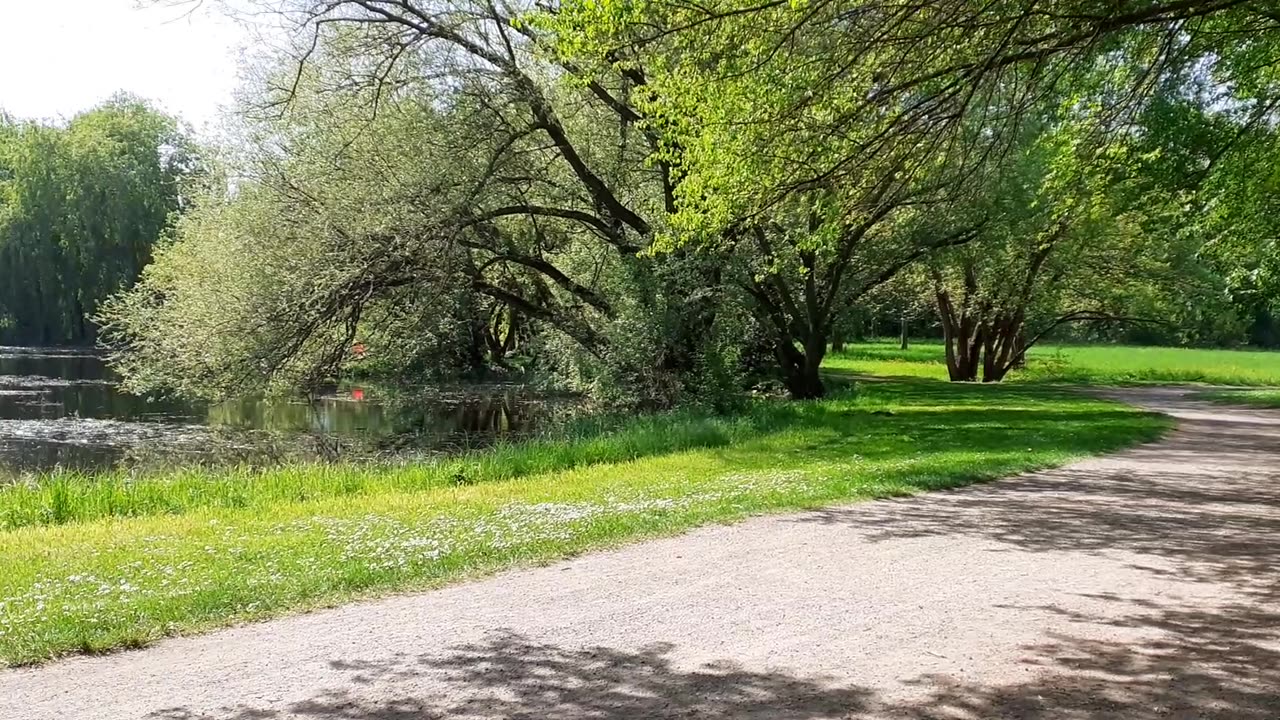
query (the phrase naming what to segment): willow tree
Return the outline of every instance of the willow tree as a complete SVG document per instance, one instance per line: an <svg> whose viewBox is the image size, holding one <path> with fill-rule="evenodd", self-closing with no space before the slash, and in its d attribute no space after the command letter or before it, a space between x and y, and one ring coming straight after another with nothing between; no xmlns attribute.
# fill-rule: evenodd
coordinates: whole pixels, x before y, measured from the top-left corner
<svg viewBox="0 0 1280 720"><path fill-rule="evenodd" d="M419 125L419 145L448 149L417 191L395 182L397 202L429 208L431 230L458 258L436 285L411 284L422 292L467 292L485 299L493 316L524 318L542 329L542 352L579 385L612 380L635 386L645 402L669 404L710 359L711 339L728 336L715 264L701 257L649 254L657 229L674 206L670 165L649 162L656 148L656 136L639 128L626 77L588 78L551 50L548 33L521 21L527 7L471 0L442 3L294 0L230 2L231 9L266 12L291 29L297 42L264 65L272 70L243 109L249 123L265 123L288 136L290 124L346 124L332 133L376 137L383 115L395 107L418 107L435 113L438 121ZM314 123L298 114L321 95L336 111L315 114ZM337 166L351 149L339 142L327 144ZM267 381L286 360L265 364L257 377ZM274 157L292 157L304 143L281 147ZM266 243L275 231L263 226L258 235Z"/></svg>
<svg viewBox="0 0 1280 720"><path fill-rule="evenodd" d="M594 92L547 79L546 64L518 34L506 45L492 32L513 32L505 15L475 15L480 6L461 5L454 22L396 52L406 32L366 16L328 23L300 8L290 18L311 34L305 44L257 66L260 74L244 94L237 134L226 150L222 175L201 194L137 289L122 296L104 313L119 366L134 388L226 396L255 389L312 387L356 360L350 347L365 344L370 361L397 372L457 369L449 357L477 347L493 356L506 352L513 337L537 335L539 354L573 383L625 384L636 401L668 405L682 393L681 381L701 371L715 289L707 292L702 260L641 257L653 233L639 210L662 214L662 171L644 165L649 149Z"/></svg>
<svg viewBox="0 0 1280 720"><path fill-rule="evenodd" d="M459 233L464 224L457 215L484 155L473 148L478 139L459 133L449 117L466 109L442 107L421 87L401 86L398 97L381 99L376 117L365 113L370 96L335 94L329 58L318 62L299 77L290 65L264 67L256 89L246 89L246 116L210 173L135 288L112 299L100 314L116 364L131 389L217 397L258 390L312 388L332 378L342 363L358 359L351 348L364 343L383 366L426 364L443 371L459 369L470 346L484 347L484 339L468 337L482 311L470 284L454 280L481 274ZM253 115L268 88L287 80L292 91L290 113ZM494 279L494 293L512 285Z"/></svg>
<svg viewBox="0 0 1280 720"><path fill-rule="evenodd" d="M65 127L0 119L0 278L0 341L39 344L91 343L97 331L88 318L106 296L132 284L151 257L152 248L180 204L179 181L193 169L191 147L175 121L135 99L122 96L73 118Z"/></svg>

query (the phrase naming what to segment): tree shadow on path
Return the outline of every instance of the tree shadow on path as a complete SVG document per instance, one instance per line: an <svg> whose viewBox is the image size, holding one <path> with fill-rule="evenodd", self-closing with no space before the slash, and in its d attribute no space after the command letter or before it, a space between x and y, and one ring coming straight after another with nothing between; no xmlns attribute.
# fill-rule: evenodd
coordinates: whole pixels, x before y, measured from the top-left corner
<svg viewBox="0 0 1280 720"><path fill-rule="evenodd" d="M828 680L743 670L727 662L691 668L678 667L672 660L673 644L657 643L636 652L604 647L566 648L534 641L512 632L497 632L481 643L458 646L446 653L398 657L389 661L332 660L330 666L348 674L346 687L276 710L245 708L205 714L183 709L168 710L151 717L167 720L257 720L301 717L310 720L435 720L443 718L509 718L513 720L579 719L608 720L663 718L810 720L843 716L866 706L867 692L838 686ZM411 687L422 685L438 688L434 695L412 693L369 699L366 688Z"/></svg>
<svg viewBox="0 0 1280 720"><path fill-rule="evenodd" d="M1196 588L1202 583L1213 600L1146 593L1133 597L1110 592L1055 596L1048 603L1021 607L997 604L1002 611L1027 611L1028 622L1045 624L1036 641L1010 649L1017 672L993 675L959 663L945 674L918 671L886 686L853 685L877 659L821 677L719 663L690 665L680 647L666 642L639 648L561 646L504 630L472 645L387 659L331 658L329 667L342 675L333 688L306 700L265 708L241 707L209 712L178 708L153 716L167 720L469 720L482 718L591 720L696 719L1065 720L1108 718L1131 720L1273 720L1280 717L1280 512L1280 417L1241 414L1186 420L1167 440L1105 460L989 485L800 515L793 521L844 524L870 543L933 536L987 541L990 552L1083 553L1115 557L1132 568ZM1044 618L1060 619L1050 630Z"/></svg>
<svg viewBox="0 0 1280 720"><path fill-rule="evenodd" d="M1060 636L1023 649L1033 678L1013 683L959 681L953 676L921 676L908 681L907 694L885 699L870 689L842 685L830 678L796 676L782 671L754 673L725 662L684 669L673 662L674 645L663 643L634 652L605 647L563 648L507 632L442 653L398 657L387 661L333 660L330 666L347 674L343 687L279 709L243 707L208 713L176 708L151 716L163 720L471 720L483 718L590 720L688 719L797 720L839 719L932 720L1014 718L1025 720L1127 719L1269 720L1280 716L1280 652L1256 628L1275 625L1280 616L1242 607L1211 612L1155 610L1146 605L1134 616L1108 622L1141 623L1165 631L1161 637L1137 646ZM1100 619L1080 616L1079 622L1096 622Z"/></svg>
<svg viewBox="0 0 1280 720"><path fill-rule="evenodd" d="M1119 720L1273 720L1280 716L1280 648L1276 644L1275 628L1280 627L1280 613L1256 606L1236 605L1205 610L1153 605L1146 601L1107 596L1097 598L1131 608L1121 616L1076 614L1070 621L1084 625L1113 625L1154 631L1150 639L1139 643L1105 641L1073 634L1053 634L1022 651L1032 679L1010 684L956 681L953 677L925 676L911 682L928 693L923 698L901 706L885 708L866 717L905 720L1016 718L1020 720L1079 720L1105 718ZM1061 612L1057 607L1047 606L1028 610Z"/></svg>
<svg viewBox="0 0 1280 720"><path fill-rule="evenodd" d="M1136 448L1099 462L1081 464L990 484L906 498L824 510L797 516L795 522L850 525L870 543L935 536L992 540L1020 551L1043 552L1127 553L1136 568L1198 582L1226 585L1261 602L1280 603L1280 435L1280 423L1252 422L1238 417L1184 421L1165 441Z"/></svg>

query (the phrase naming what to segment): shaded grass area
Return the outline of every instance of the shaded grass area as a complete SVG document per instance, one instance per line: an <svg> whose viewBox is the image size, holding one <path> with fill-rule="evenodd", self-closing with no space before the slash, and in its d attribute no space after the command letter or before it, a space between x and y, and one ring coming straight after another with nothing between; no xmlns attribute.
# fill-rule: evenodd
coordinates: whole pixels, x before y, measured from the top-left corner
<svg viewBox="0 0 1280 720"><path fill-rule="evenodd" d="M1216 402L1266 408L1280 408L1280 388L1267 388L1265 389L1225 389L1206 391L1198 393L1198 397Z"/></svg>
<svg viewBox="0 0 1280 720"><path fill-rule="evenodd" d="M1088 384L1165 383L1198 383L1255 386L1280 385L1280 352L1120 346L1113 345L1079 346L1038 345L1029 352L1027 369L1012 372L1007 381ZM895 340L852 345L843 352L831 354L824 365L831 371L844 374L947 379L943 344L937 341L912 343L910 349L902 351Z"/></svg>
<svg viewBox="0 0 1280 720"><path fill-rule="evenodd" d="M59 655L141 645L158 638L394 591L422 588L515 565L549 561L594 548L762 513L952 487L1061 463L1157 437L1169 423L1161 417L1062 390L1035 386L960 386L928 381L866 383L823 401L792 403L760 401L738 417L650 417L605 435L489 451L433 466L300 468L266 472L190 473L141 479L133 487L123 478L107 478L87 490L30 488L0 492L0 507L12 524L0 533L0 661L10 664L39 662ZM58 492L79 498L57 515Z"/></svg>

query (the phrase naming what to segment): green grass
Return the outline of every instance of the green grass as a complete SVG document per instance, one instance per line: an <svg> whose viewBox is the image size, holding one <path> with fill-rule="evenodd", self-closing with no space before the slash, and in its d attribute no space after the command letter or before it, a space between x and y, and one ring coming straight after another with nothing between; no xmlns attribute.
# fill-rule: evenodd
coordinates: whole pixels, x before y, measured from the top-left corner
<svg viewBox="0 0 1280 720"><path fill-rule="evenodd" d="M692 449L724 446L755 420L749 416L730 420L675 413L633 419L618 427L609 421L579 422L552 437L501 445L455 457L392 465L328 464L295 464L265 469L189 467L138 476L125 472L89 474L65 469L0 486L0 530L95 520L101 518L180 514L199 509L257 509L280 503L397 492L413 492L480 483L499 482L527 476Z"/></svg>
<svg viewBox="0 0 1280 720"><path fill-rule="evenodd" d="M191 472L140 478L51 478L46 484L0 491L0 601L0 663L36 663L62 654L136 646L164 637L397 591L424 588L510 566L548 561L595 548L763 513L951 487L1061 463L1156 437L1168 424L1165 419L1115 404L1043 386L958 386L928 381L867 383L823 401L800 403L760 401L733 419L685 415L645 418L608 433L492 450L442 463L401 467L303 467L273 471Z"/></svg>
<svg viewBox="0 0 1280 720"><path fill-rule="evenodd" d="M1011 375L1009 382L1028 381L1085 384L1168 383L1196 383L1255 386L1280 385L1280 352L1120 346L1068 346L1038 345L1029 352L1028 367ZM834 372L850 374L946 379L944 349L940 342L914 342L908 351L900 350L896 341L850 345L845 352L830 355L825 365Z"/></svg>
<svg viewBox="0 0 1280 720"><path fill-rule="evenodd" d="M1268 388L1266 389L1226 389L1207 391L1198 394L1198 397L1217 402L1266 408L1280 408L1280 388Z"/></svg>

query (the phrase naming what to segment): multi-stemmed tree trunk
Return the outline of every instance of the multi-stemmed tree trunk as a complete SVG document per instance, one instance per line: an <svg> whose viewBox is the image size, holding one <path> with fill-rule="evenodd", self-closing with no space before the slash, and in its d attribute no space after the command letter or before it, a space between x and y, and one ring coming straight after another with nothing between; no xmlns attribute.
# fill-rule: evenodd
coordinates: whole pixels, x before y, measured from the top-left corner
<svg viewBox="0 0 1280 720"><path fill-rule="evenodd" d="M1019 262L996 271L989 271L985 281L981 276L980 264L984 258L971 254L962 254L957 258L959 267L958 300L954 297L941 268L935 265L931 270L939 317L943 328L949 377L953 381L976 381L980 371L982 382L1000 382L1013 369L1022 363L1027 347L1025 328L1029 309L1041 285L1055 280L1044 276L1046 264L1067 227L1063 220L1052 235L1029 251Z"/></svg>
<svg viewBox="0 0 1280 720"><path fill-rule="evenodd" d="M943 328L949 377L953 381L976 381L980 374L982 382L1000 382L1010 371L1025 366L1026 352L1055 328L1073 322L1117 321L1146 321L1136 318L1123 318L1098 310L1071 310L1043 323L1033 331L1028 330L1028 315L1039 286L1057 283L1062 277L1057 273L1046 274L1046 265L1062 233L1062 228L1028 255L1021 270L1003 272L996 280L1002 286L994 288L981 288L976 259L969 257L960 260L959 300L955 298L939 267L932 270L938 313Z"/></svg>
<svg viewBox="0 0 1280 720"><path fill-rule="evenodd" d="M838 309L850 306L891 279L906 266L940 248L964 244L976 236L976 227L964 227L935 240L904 243L896 253L873 262L858 257L856 253L864 237L889 216L898 203L906 203L905 195L891 198L882 192L874 196L880 206L859 222L842 228L833 260L823 261L814 250L787 248L799 261L801 281L795 284L782 272L762 272L742 279L742 285L763 314L762 318L772 338L783 381L792 397L799 399L819 398L825 394L821 366L833 334ZM782 249L764 228L756 227L751 230L752 245L763 258L774 258Z"/></svg>
<svg viewBox="0 0 1280 720"><path fill-rule="evenodd" d="M947 287L940 271L933 269L934 292L943 333L945 356L949 378L952 382L969 382L977 379L983 345L983 325L980 319L982 309L977 298L978 282L976 270L967 263L963 272L963 292L958 304Z"/></svg>
<svg viewBox="0 0 1280 720"><path fill-rule="evenodd" d="M935 294L944 336L946 362L950 381L969 382L978 380L980 371L982 382L999 382L1015 367L1021 363L1025 352L1024 329L1026 308L1020 305L1011 309L997 310L989 299L978 297L978 279L971 265L964 268L964 287L961 300L957 303L939 277L935 273Z"/></svg>
<svg viewBox="0 0 1280 720"><path fill-rule="evenodd" d="M518 311L508 305L496 304L488 310L484 331L484 335L490 363L503 367L508 367L507 359L517 347L521 326L521 317Z"/></svg>
<svg viewBox="0 0 1280 720"><path fill-rule="evenodd" d="M779 366L783 381L792 397L798 399L811 399L821 397L826 393L820 374L821 364L827 350L834 319L834 292L839 290L837 278L834 289L829 279L830 271L824 272L817 265L816 253L800 253L800 259L806 271L802 288L793 288L786 277L779 273L766 273L743 279L743 287L763 312L766 327L773 342L774 354ZM758 248L765 257L771 257L773 250L763 228L754 228L753 232Z"/></svg>
<svg viewBox="0 0 1280 720"><path fill-rule="evenodd" d="M1025 308L1017 308L1012 311L999 316L983 330L983 382L998 382L1004 379L1011 370L1020 365L1025 350L1022 346L1023 330L1025 322Z"/></svg>
<svg viewBox="0 0 1280 720"><path fill-rule="evenodd" d="M938 306L944 334L946 360L950 381L969 382L978 380L980 372L982 382L998 382L1004 379L1011 370L1023 366L1026 347L1023 338L1023 321L1015 316L994 320L984 320L962 309L958 312L946 290L938 293Z"/></svg>

